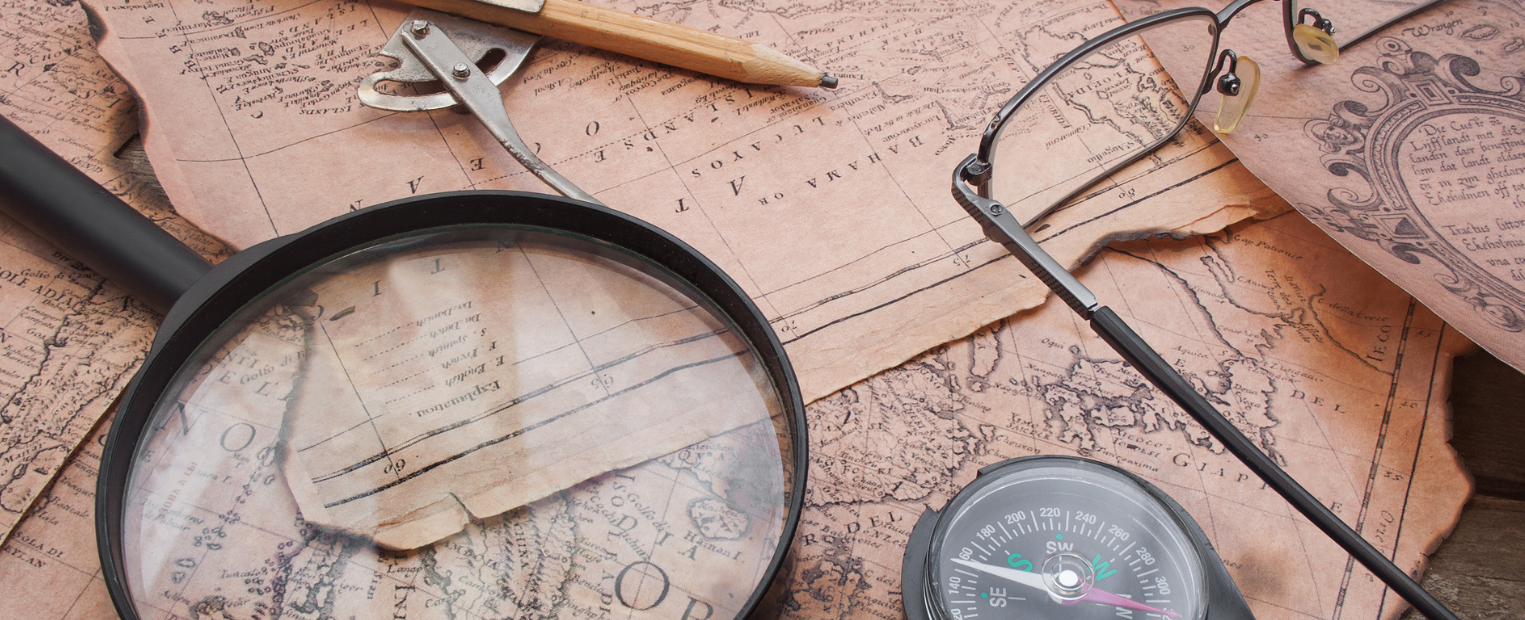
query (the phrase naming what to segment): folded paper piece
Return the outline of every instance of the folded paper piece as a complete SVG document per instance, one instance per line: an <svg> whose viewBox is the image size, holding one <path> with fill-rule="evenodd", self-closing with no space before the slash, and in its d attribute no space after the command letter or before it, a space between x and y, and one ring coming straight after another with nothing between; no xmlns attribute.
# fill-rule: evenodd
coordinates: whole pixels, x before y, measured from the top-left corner
<svg viewBox="0 0 1525 620"><path fill-rule="evenodd" d="M1221 46L1255 57L1263 69L1257 102L1234 133L1221 137L1245 165L1328 234L1503 361L1525 371L1525 208L1525 110L1519 54L1525 43L1525 5L1512 0L1447 0L1380 29L1383 23L1425 3L1343 0L1322 6L1303 2L1334 22L1341 55L1333 65L1305 66L1290 54L1282 36L1281 7L1274 5L1248 7L1225 32ZM1118 0L1118 7L1130 18L1197 3L1184 0ZM1157 52L1168 70L1202 62L1156 40ZM1210 119L1218 105L1212 93L1198 109L1199 118ZM1344 43L1372 33L1354 46Z"/></svg>

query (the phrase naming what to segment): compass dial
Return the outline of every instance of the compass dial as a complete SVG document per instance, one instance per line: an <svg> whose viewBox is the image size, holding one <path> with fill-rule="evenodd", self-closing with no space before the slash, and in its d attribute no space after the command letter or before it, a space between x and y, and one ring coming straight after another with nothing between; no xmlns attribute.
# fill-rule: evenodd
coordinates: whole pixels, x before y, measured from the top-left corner
<svg viewBox="0 0 1525 620"><path fill-rule="evenodd" d="M1039 619L1108 619L1199 620L1206 615L1206 589L1202 559L1180 519L1139 481L1115 469L1089 461L1062 456L1019 460L987 472L957 496L943 512L933 536L926 568L925 597L930 617L942 620Z"/></svg>

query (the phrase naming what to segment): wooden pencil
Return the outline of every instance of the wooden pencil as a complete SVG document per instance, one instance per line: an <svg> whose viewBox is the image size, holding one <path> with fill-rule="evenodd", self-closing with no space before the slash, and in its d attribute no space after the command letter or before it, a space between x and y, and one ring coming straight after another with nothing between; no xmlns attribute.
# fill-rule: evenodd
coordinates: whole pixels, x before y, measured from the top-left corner
<svg viewBox="0 0 1525 620"><path fill-rule="evenodd" d="M764 45L718 34L569 0L545 0L540 13L529 13L476 0L402 0L410 4L547 36L746 83L835 88L838 79Z"/></svg>

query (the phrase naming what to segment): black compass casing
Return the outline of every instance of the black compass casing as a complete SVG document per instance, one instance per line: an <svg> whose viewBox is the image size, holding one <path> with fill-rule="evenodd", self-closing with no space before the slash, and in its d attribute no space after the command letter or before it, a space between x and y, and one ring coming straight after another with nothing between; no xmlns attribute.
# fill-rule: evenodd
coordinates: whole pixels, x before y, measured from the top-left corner
<svg viewBox="0 0 1525 620"><path fill-rule="evenodd" d="M1205 579L1205 611L1202 618L1214 620L1253 620L1254 616L1212 545L1199 525L1176 501L1145 479L1114 466L1093 460L1066 456L1038 455L1011 459L989 465L978 470L976 479L961 490L939 511L928 508L922 513L909 538L903 560L901 582L902 603L908 620L936 620L928 607L926 582L929 577L929 558L937 532L942 521L957 514L957 508L990 484L1002 478L1001 473L1038 464L1059 465L1082 463L1107 469L1134 483L1149 497L1157 501L1174 520L1195 547Z"/></svg>

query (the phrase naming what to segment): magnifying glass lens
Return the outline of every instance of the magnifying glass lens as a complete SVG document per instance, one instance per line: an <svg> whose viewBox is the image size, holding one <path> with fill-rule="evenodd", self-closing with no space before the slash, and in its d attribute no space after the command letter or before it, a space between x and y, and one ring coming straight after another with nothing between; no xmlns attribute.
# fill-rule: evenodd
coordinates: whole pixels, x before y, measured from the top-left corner
<svg viewBox="0 0 1525 620"><path fill-rule="evenodd" d="M160 399L130 466L123 535L129 589L140 617L564 617L580 614L718 619L737 616L767 572L786 527L795 462L784 402L753 347L724 313L685 281L645 258L599 241L563 232L512 224L432 228L340 254L287 279L238 312L201 346Z"/></svg>

